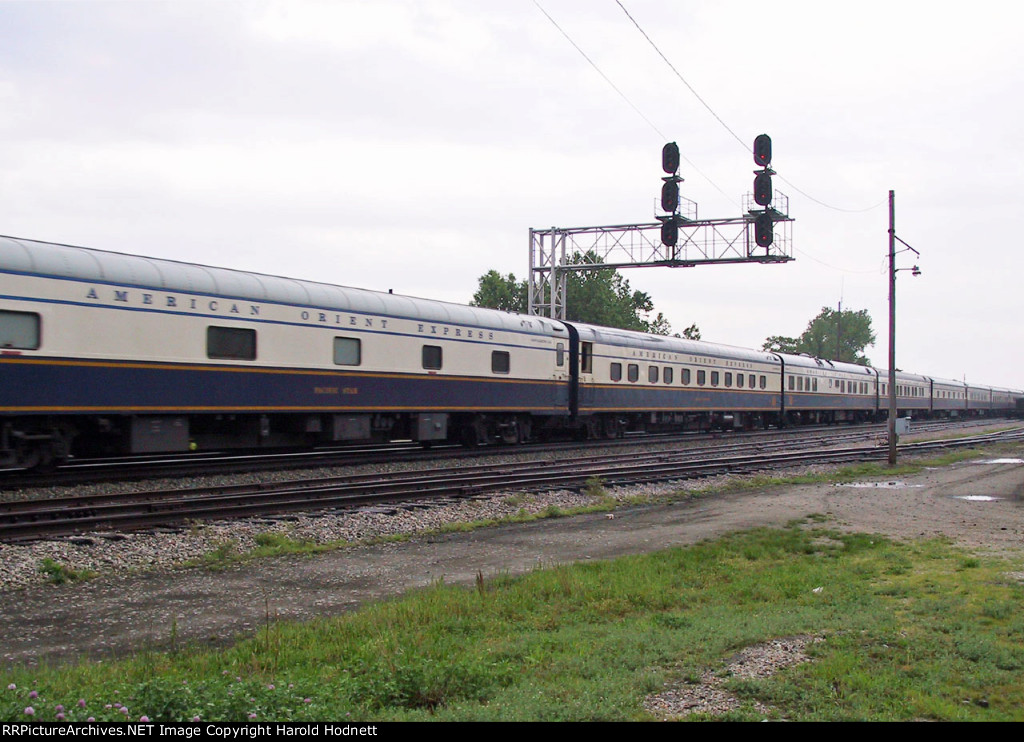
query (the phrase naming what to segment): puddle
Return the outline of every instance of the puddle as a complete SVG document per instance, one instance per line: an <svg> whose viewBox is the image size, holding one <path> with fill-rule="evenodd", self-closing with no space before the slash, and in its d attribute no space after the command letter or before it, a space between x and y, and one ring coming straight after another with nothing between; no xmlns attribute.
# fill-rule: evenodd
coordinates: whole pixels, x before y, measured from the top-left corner
<svg viewBox="0 0 1024 742"><path fill-rule="evenodd" d="M999 497L983 495L965 495L963 496L954 496L954 499L958 499L973 502L994 502L1003 499Z"/></svg>
<svg viewBox="0 0 1024 742"><path fill-rule="evenodd" d="M976 464L1024 464L1024 459L1016 458L1001 458L999 459L990 459L970 462Z"/></svg>
<svg viewBox="0 0 1024 742"><path fill-rule="evenodd" d="M862 488L885 488L890 489L923 487L925 485L917 484L910 484L900 481L890 481L888 482L866 482L844 483L838 484L835 486Z"/></svg>

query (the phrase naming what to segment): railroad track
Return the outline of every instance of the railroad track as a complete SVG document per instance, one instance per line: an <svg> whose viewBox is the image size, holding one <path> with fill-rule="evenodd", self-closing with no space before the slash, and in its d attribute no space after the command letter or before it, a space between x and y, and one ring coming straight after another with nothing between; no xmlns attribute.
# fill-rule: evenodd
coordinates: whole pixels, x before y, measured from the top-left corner
<svg viewBox="0 0 1024 742"><path fill-rule="evenodd" d="M596 476L607 487L787 468L800 465L845 463L886 459L887 448L876 446L851 446L793 451L795 440L764 442L758 452L738 454L728 446L724 449L679 449L586 456L533 461L518 465L458 465L457 469L340 476L269 483L231 485L19 501L0 503L0 541L20 541L62 537L77 533L179 527L193 522L301 512L312 512L392 502L417 502L482 495L498 491L534 491L581 488ZM908 454L1002 442L1024 440L1024 428L951 439L899 445L901 453Z"/></svg>
<svg viewBox="0 0 1024 742"><path fill-rule="evenodd" d="M736 440L738 445L750 445L749 441L827 437L836 440L868 440L886 432L884 423L851 426L804 427L765 431L735 431L705 434L691 433L679 434L629 435L625 439L581 442L532 443L522 447L488 446L470 449L448 444L425 449L413 442L372 445L356 445L307 451L202 452L183 455L137 456L106 459L98 458L73 460L55 472L41 473L12 470L0 471L0 491L8 492L34 488L68 487L90 483L135 481L160 477L167 478L241 474L268 470L283 471L319 467L329 467L428 461L439 458L469 459L513 451L529 453L584 451L595 448L631 446L641 442L705 445L710 441ZM950 428L951 422L914 423L915 432ZM953 423L957 428L968 428L993 422L987 418Z"/></svg>

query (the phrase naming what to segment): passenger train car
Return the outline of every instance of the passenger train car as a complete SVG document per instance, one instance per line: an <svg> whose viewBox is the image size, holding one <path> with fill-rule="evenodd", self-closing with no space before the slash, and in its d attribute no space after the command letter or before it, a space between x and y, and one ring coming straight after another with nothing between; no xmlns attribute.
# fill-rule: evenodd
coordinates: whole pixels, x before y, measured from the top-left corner
<svg viewBox="0 0 1024 742"><path fill-rule="evenodd" d="M73 455L312 445L331 442L410 439L426 445L452 439L471 445L500 441L513 443L557 433L593 437L617 437L629 431L675 428L712 429L875 419L886 411L887 372L861 366L579 324L306 281L13 238L0 238L0 467L52 466ZM1024 393L899 373L899 414L987 414L1012 410Z"/></svg>

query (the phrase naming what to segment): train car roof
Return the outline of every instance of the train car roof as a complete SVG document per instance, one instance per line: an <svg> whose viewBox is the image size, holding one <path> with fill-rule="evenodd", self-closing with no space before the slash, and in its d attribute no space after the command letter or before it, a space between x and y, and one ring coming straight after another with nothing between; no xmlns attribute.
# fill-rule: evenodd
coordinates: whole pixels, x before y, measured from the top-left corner
<svg viewBox="0 0 1024 742"><path fill-rule="evenodd" d="M310 281L183 262L17 238L0 236L0 272L67 279L146 289L171 291L368 314L375 314L520 332L548 334L565 330L561 324L541 317L530 317L509 312Z"/></svg>
<svg viewBox="0 0 1024 742"><path fill-rule="evenodd" d="M778 357L773 353L676 337L650 334L634 331L569 322L580 334L582 340L598 342L616 346L634 348L652 352L679 353L708 356L753 362L778 364Z"/></svg>
<svg viewBox="0 0 1024 742"><path fill-rule="evenodd" d="M783 360L788 368L794 367L801 368L821 369L829 371L838 371L847 373L869 375L875 379L875 371L872 367L845 362L827 360L804 354L798 355L782 353L777 353Z"/></svg>

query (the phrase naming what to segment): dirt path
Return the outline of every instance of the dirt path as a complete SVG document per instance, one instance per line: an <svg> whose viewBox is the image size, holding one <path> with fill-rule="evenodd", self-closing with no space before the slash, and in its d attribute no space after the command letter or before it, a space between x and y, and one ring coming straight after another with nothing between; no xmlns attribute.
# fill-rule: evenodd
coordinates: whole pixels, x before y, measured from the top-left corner
<svg viewBox="0 0 1024 742"><path fill-rule="evenodd" d="M472 584L477 575L516 574L540 565L608 558L693 543L739 529L778 525L812 514L823 514L833 526L903 538L948 536L968 548L1024 556L1024 463L1019 459L1005 459L1000 463L967 463L925 472L893 487L884 482L874 486L810 485L695 498L670 505L622 508L611 517L598 515L546 520L300 558L280 558L214 572L197 569L119 577L111 576L80 584L5 593L0 611L0 654L5 665L111 655L177 643L221 644L277 618L303 619L346 611L369 601L438 581Z"/></svg>

